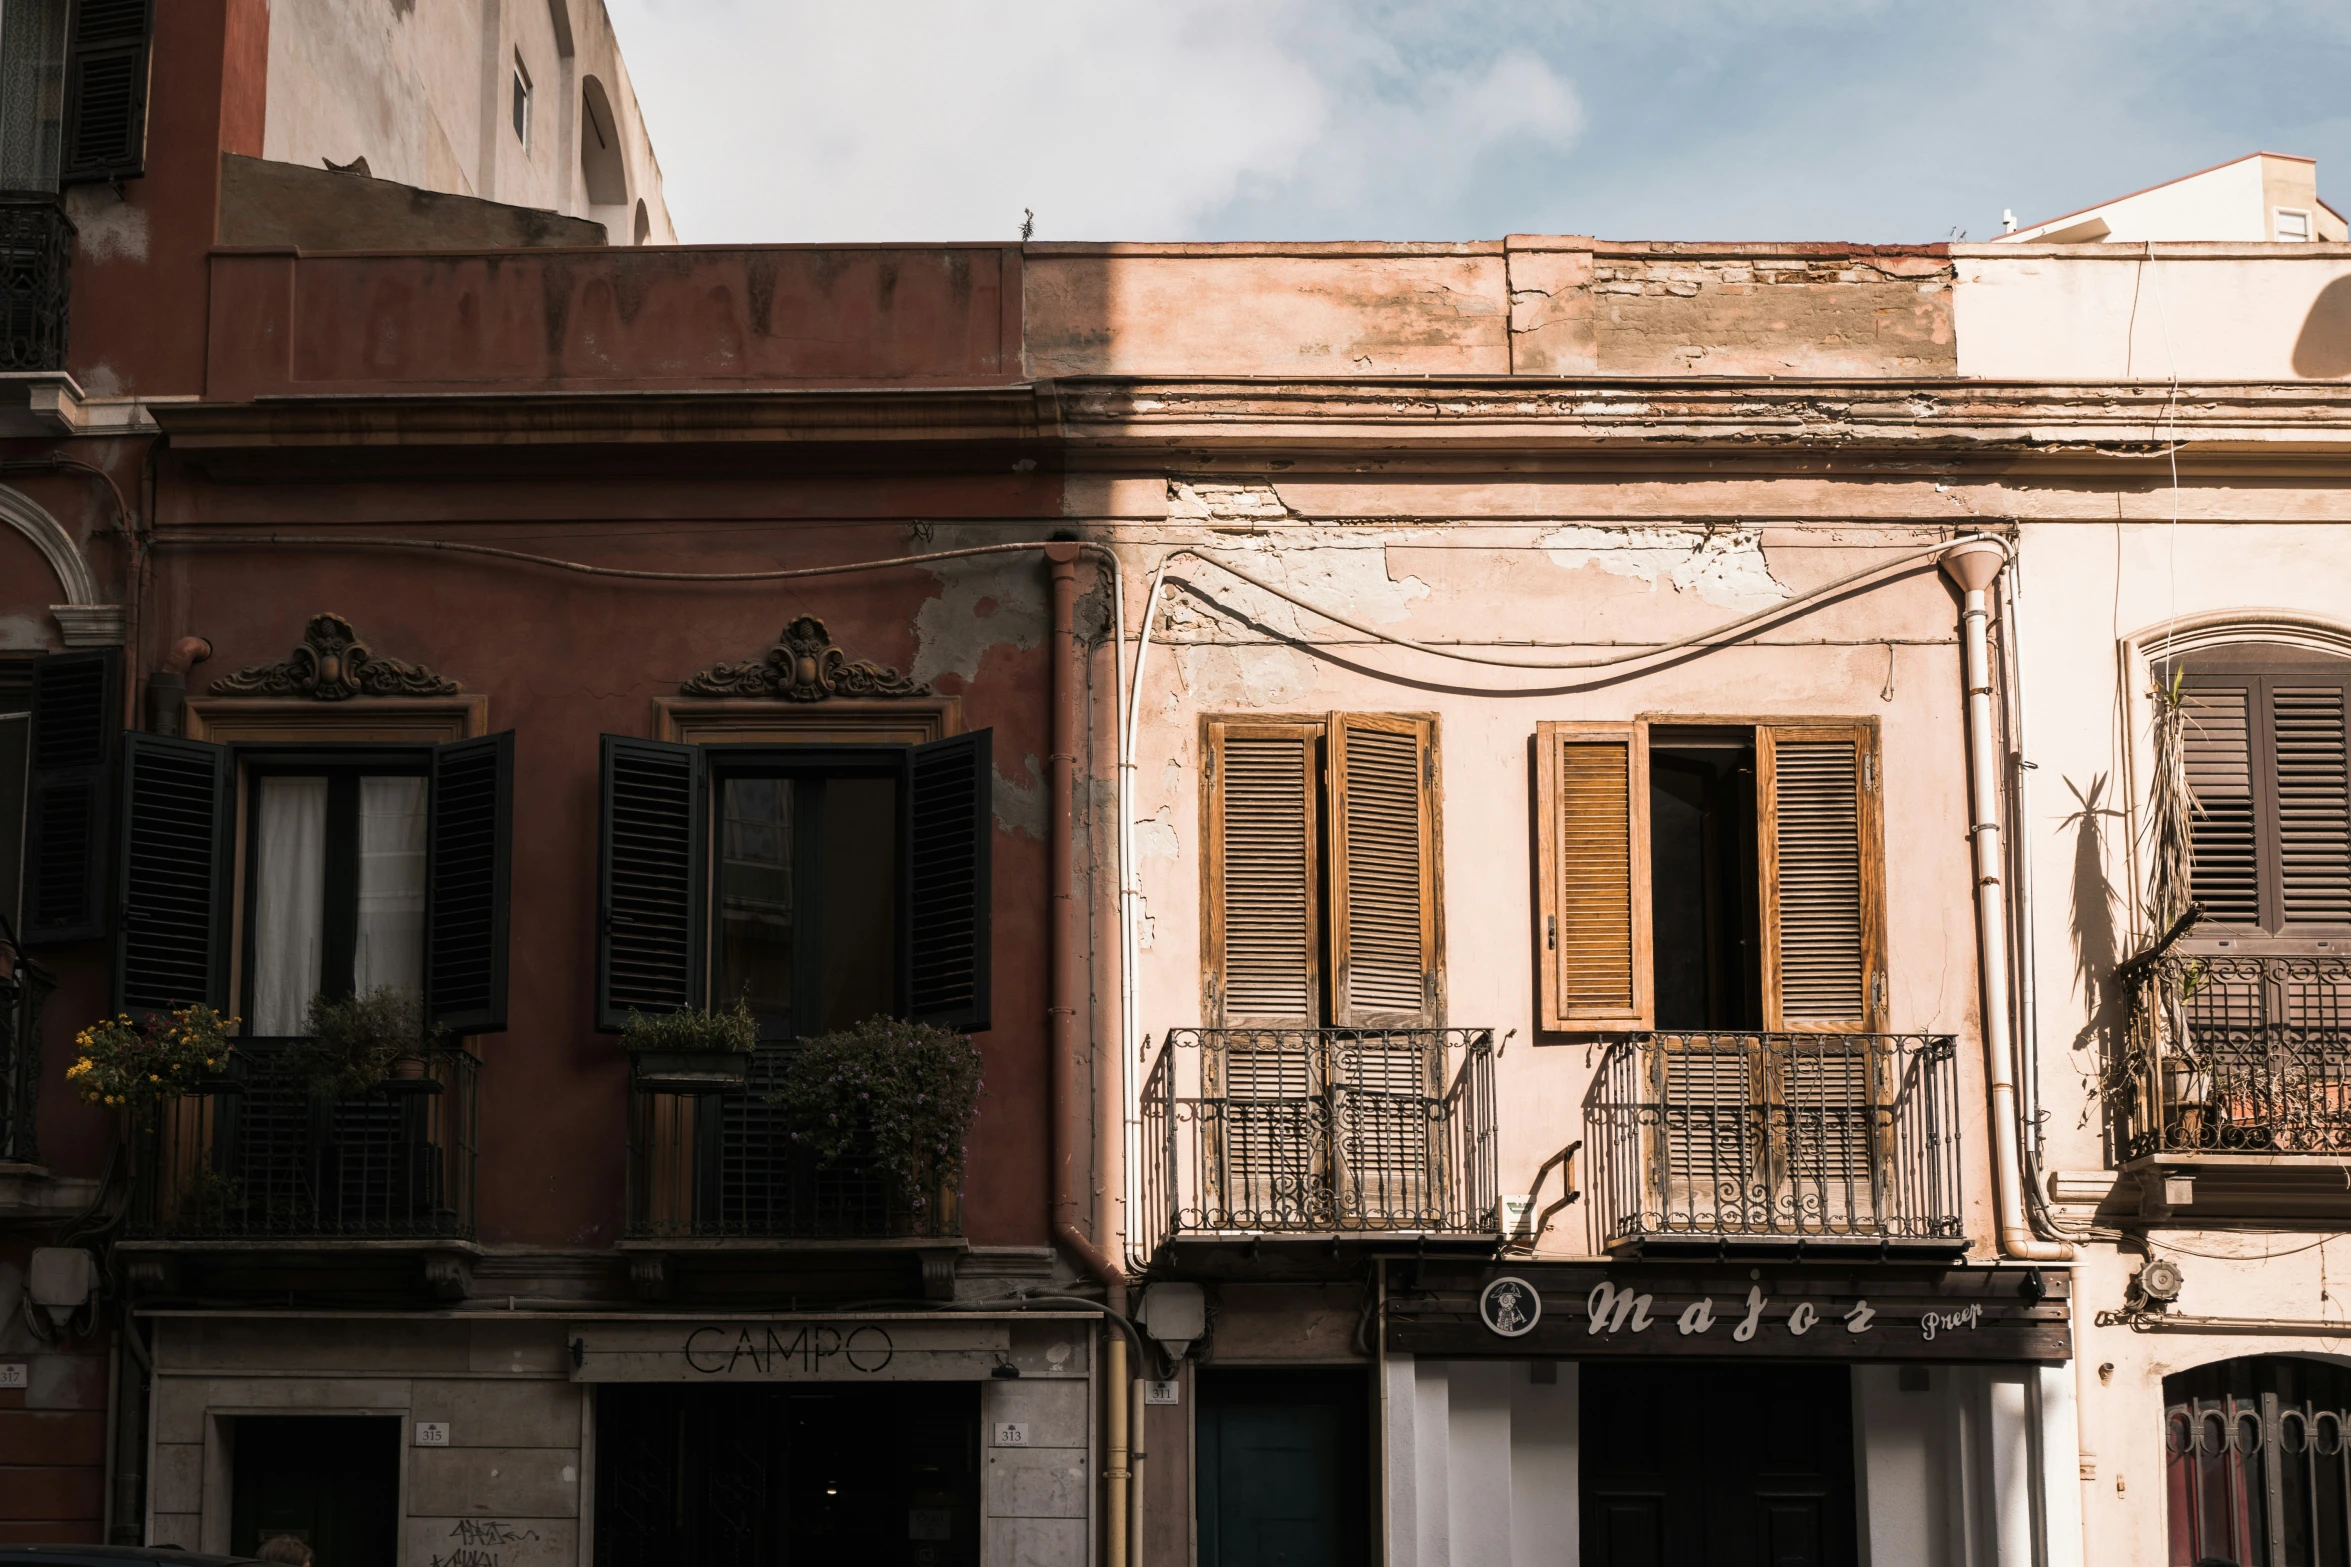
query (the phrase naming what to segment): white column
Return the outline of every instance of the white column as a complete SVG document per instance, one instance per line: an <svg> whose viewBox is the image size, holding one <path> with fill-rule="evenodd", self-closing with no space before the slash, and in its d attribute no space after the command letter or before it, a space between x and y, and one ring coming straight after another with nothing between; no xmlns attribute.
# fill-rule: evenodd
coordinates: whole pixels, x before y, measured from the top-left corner
<svg viewBox="0 0 2351 1567"><path fill-rule="evenodd" d="M1524 1364L1509 1361L1471 1360L1448 1363L1448 1505L1452 1560L1464 1564L1500 1564L1512 1561L1512 1380L1525 1381Z"/></svg>
<svg viewBox="0 0 2351 1567"><path fill-rule="evenodd" d="M1421 1439L1416 1360L1407 1354L1383 1361L1386 1413L1385 1496L1386 1567L1421 1567L1419 1549L1420 1488L1418 1470Z"/></svg>
<svg viewBox="0 0 2351 1567"><path fill-rule="evenodd" d="M2034 1459L2030 1386L2035 1373L2018 1368L2002 1367L1993 1371L1988 1381L1989 1474L1994 1512L1993 1533L1998 1567L2035 1567L2038 1561L2035 1496L2037 1469Z"/></svg>
<svg viewBox="0 0 2351 1567"><path fill-rule="evenodd" d="M1579 1454L1579 1365L1566 1361L1556 1366L1556 1384L1530 1384L1523 1366L1514 1366L1510 1432L1511 1493L1509 1561L1516 1567L1577 1567L1580 1561Z"/></svg>
<svg viewBox="0 0 2351 1567"><path fill-rule="evenodd" d="M2083 1489L2080 1477L2079 1408L2076 1398L2076 1376L2072 1367L2043 1365L2037 1368L2037 1395L2046 1567L2082 1567L2085 1549L2082 1513Z"/></svg>

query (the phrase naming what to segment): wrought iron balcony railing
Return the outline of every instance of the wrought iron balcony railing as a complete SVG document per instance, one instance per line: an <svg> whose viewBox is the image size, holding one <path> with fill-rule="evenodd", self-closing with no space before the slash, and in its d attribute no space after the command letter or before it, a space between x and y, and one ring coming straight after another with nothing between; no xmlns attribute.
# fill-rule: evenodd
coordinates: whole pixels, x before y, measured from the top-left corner
<svg viewBox="0 0 2351 1567"><path fill-rule="evenodd" d="M2132 1070L2127 1147L2132 1156L2196 1152L2338 1156L2351 1152L2351 960L2336 957L2173 954L2148 965L2136 975L2124 1057Z"/></svg>
<svg viewBox="0 0 2351 1567"><path fill-rule="evenodd" d="M70 302L69 271L75 231L53 196L0 197L0 371L57 371L65 367Z"/></svg>
<svg viewBox="0 0 2351 1567"><path fill-rule="evenodd" d="M1946 1249L1963 1247L1955 1041L1944 1035L1654 1033L1612 1037L1586 1099L1586 1135L1592 1158L1596 1238L1607 1249L1827 1243Z"/></svg>
<svg viewBox="0 0 2351 1567"><path fill-rule="evenodd" d="M134 1138L136 1184L127 1229L133 1238L184 1240L468 1239L474 1231L478 1059L460 1047L429 1048L362 1093L339 1098L319 1087L293 1039L238 1039L223 1076L206 1091L166 1103Z"/></svg>
<svg viewBox="0 0 2351 1567"><path fill-rule="evenodd" d="M37 1162L37 1092L40 1080L39 1041L43 1006L55 983L54 975L15 946L5 921L0 919L0 1159L28 1163Z"/></svg>
<svg viewBox="0 0 2351 1567"><path fill-rule="evenodd" d="M1181 1029L1168 1032L1142 1089L1142 1189L1137 1238L1149 1256L1177 1238L1378 1233L1499 1237L1491 1030Z"/></svg>
<svg viewBox="0 0 2351 1567"><path fill-rule="evenodd" d="M752 1058L747 1082L737 1091L679 1091L641 1086L631 1088L627 1236L633 1239L870 1239L952 1237L960 1233L960 1194L952 1190L910 1193L892 1178L850 1162L827 1166L793 1140L782 1109L771 1102L788 1071L795 1047L791 1042L762 1043Z"/></svg>

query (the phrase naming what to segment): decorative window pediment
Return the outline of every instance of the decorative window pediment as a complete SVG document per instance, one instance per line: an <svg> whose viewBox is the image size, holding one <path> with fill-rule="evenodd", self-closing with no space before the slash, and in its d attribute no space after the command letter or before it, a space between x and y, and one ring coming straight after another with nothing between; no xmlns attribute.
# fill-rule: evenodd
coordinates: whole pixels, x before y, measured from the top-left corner
<svg viewBox="0 0 2351 1567"><path fill-rule="evenodd" d="M785 628L779 641L758 660L715 664L688 679L681 688L684 695L719 698L764 698L793 702L817 702L835 698L895 698L927 695L929 687L902 675L894 668L851 658L831 641L825 623L812 616L801 616Z"/></svg>
<svg viewBox="0 0 2351 1567"><path fill-rule="evenodd" d="M327 702L343 701L355 697L443 697L459 695L460 685L418 665L376 656L358 637L349 620L333 613L321 613L307 623L303 639L283 661L250 666L212 682L211 696L296 698Z"/></svg>

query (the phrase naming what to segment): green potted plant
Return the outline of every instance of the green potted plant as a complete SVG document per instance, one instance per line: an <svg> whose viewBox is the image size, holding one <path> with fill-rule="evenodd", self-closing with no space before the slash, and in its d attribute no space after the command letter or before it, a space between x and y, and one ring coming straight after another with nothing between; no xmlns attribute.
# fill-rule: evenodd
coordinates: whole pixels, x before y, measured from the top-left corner
<svg viewBox="0 0 2351 1567"><path fill-rule="evenodd" d="M756 1021L746 1002L739 999L730 1010L683 1008L651 1015L631 1010L621 1032L621 1043L631 1062L633 1079L639 1088L657 1092L700 1093L742 1090L747 1082L758 1033Z"/></svg>
<svg viewBox="0 0 2351 1567"><path fill-rule="evenodd" d="M410 992L386 986L343 999L314 998L307 1011L305 1038L293 1048L295 1060L317 1089L331 1099L353 1098L378 1087L411 1084L419 1091L436 1091L439 1085L428 1076L426 1056L436 1034L425 1021L420 1000Z"/></svg>
<svg viewBox="0 0 2351 1567"><path fill-rule="evenodd" d="M851 1028L810 1038L795 1054L772 1101L783 1108L789 1135L825 1165L853 1162L890 1180L904 1198L917 1230L942 1231L951 1220L962 1182L967 1141L983 1090L981 1053L967 1036L942 1027L875 1017Z"/></svg>

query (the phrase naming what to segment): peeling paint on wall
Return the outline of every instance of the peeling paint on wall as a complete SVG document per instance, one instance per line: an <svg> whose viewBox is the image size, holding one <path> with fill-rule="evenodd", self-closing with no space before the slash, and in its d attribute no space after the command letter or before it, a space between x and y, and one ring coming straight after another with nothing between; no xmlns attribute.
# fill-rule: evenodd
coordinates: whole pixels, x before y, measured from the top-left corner
<svg viewBox="0 0 2351 1567"><path fill-rule="evenodd" d="M1168 518L1173 520L1286 523L1300 521L1268 481L1187 481L1170 477L1167 482Z"/></svg>
<svg viewBox="0 0 2351 1567"><path fill-rule="evenodd" d="M1133 841L1137 859L1161 858L1180 859L1180 844L1173 818L1173 807L1162 805L1152 817L1133 822Z"/></svg>
<svg viewBox="0 0 2351 1567"><path fill-rule="evenodd" d="M53 628L32 616L12 616L0 616L0 648L12 649L47 649L59 645Z"/></svg>
<svg viewBox="0 0 2351 1567"><path fill-rule="evenodd" d="M1300 701L1320 683L1316 661L1308 655L1285 646L1238 647L1209 645L1184 648L1180 663L1192 704L1203 710L1236 709L1263 709L1284 706ZM1179 694L1168 703L1167 720L1180 723L1186 702Z"/></svg>
<svg viewBox="0 0 2351 1567"><path fill-rule="evenodd" d="M1612 574L1639 579L1654 588L1662 578L1678 592L1693 592L1708 603L1729 607L1757 598L1787 598L1793 592L1773 575L1762 547L1759 529L1628 528L1570 524L1537 540L1555 564L1567 570L1593 564Z"/></svg>
<svg viewBox="0 0 2351 1567"><path fill-rule="evenodd" d="M989 648L1008 646L1024 650L1036 646L1047 631L1044 583L1033 559L1017 557L949 562L929 568L942 587L940 596L925 603L914 620L918 646L909 674L915 681L927 683L949 673L971 681Z"/></svg>
<svg viewBox="0 0 2351 1567"><path fill-rule="evenodd" d="M1014 782L992 766L992 814L999 829L1024 834L1039 841L1044 839L1048 809L1046 788L1037 757L1031 754L1024 757L1024 765L1031 782L1025 785Z"/></svg>
<svg viewBox="0 0 2351 1567"><path fill-rule="evenodd" d="M1234 540L1214 551L1243 571L1276 583L1312 603L1379 624L1408 620L1412 602L1432 596L1429 585L1414 575L1393 576L1386 549L1359 547L1305 548L1286 540ZM1184 562L1176 568L1189 588L1166 596L1162 626L1174 636L1226 633L1257 634L1254 627L1305 640L1327 639L1336 629L1329 621L1217 570L1212 564Z"/></svg>

